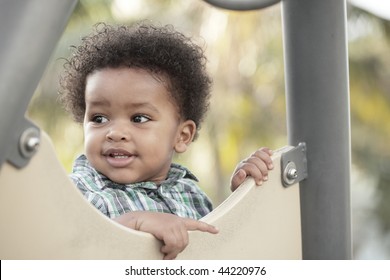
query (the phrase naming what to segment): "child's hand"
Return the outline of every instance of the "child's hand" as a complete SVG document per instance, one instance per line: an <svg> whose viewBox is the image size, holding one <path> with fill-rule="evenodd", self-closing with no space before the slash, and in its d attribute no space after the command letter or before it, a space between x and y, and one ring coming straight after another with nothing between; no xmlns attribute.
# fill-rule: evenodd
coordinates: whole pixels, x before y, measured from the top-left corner
<svg viewBox="0 0 390 280"><path fill-rule="evenodd" d="M207 232L215 234L218 233L218 229L213 226L203 222L188 218L182 218L173 214L144 211L137 212L129 212L115 219L119 223L133 229L150 233L160 240L164 243L160 250L164 255L164 260L175 259L178 254L183 251L188 244L189 240L188 235L188 231L199 230L197 231Z"/></svg>
<svg viewBox="0 0 390 280"><path fill-rule="evenodd" d="M233 191L237 189L239 185L243 183L247 176L253 177L257 185L262 185L263 181L268 181L268 171L273 169L273 165L271 157L273 153L269 148L263 147L256 151L249 157L238 164L231 178L231 190Z"/></svg>

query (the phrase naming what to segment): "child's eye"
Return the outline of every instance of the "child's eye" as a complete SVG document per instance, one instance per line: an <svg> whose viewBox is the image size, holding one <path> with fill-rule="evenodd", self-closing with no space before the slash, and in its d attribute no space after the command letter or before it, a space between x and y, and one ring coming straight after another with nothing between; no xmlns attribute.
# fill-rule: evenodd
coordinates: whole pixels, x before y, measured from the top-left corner
<svg viewBox="0 0 390 280"><path fill-rule="evenodd" d="M105 117L101 115L95 115L97 116L93 116L92 121L92 122L102 124L100 123L104 123L108 121L108 118Z"/></svg>
<svg viewBox="0 0 390 280"><path fill-rule="evenodd" d="M151 120L150 119L150 118L144 115L137 115L132 118L132 122L139 123L143 123Z"/></svg>

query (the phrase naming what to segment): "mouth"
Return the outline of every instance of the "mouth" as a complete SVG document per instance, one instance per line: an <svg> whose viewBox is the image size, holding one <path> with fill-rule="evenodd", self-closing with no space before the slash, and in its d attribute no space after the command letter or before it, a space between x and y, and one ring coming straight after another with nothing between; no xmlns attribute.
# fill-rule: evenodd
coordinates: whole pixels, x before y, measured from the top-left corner
<svg viewBox="0 0 390 280"><path fill-rule="evenodd" d="M110 149L105 152L102 154L106 157L107 161L111 166L121 168L125 167L131 163L136 156L136 155L133 154L121 149Z"/></svg>
<svg viewBox="0 0 390 280"><path fill-rule="evenodd" d="M107 156L117 159L125 159L130 157L132 155L120 153L109 153Z"/></svg>

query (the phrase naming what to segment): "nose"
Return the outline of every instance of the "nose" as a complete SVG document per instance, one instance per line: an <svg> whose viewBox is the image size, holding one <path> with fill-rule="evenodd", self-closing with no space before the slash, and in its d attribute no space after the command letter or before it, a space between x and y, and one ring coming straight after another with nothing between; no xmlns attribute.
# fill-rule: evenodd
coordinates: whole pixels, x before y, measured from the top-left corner
<svg viewBox="0 0 390 280"><path fill-rule="evenodd" d="M123 124L119 123L112 123L106 135L106 139L109 141L117 142L122 141L129 141L131 137L130 138L130 133L128 125Z"/></svg>

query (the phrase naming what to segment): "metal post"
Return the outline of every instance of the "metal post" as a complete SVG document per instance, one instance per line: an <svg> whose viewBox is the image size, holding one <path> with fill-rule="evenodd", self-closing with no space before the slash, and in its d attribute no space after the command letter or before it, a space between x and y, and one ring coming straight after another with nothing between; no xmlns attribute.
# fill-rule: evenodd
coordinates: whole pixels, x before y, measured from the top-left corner
<svg viewBox="0 0 390 280"><path fill-rule="evenodd" d="M346 0L284 0L282 4L287 104L287 119L289 144L296 146L300 142L307 143L308 178L300 183L303 254L303 259L348 259L352 258L351 245L350 180L350 122L346 22Z"/></svg>
<svg viewBox="0 0 390 280"><path fill-rule="evenodd" d="M0 169L3 162L7 160L19 167L24 166L31 153L23 153L22 149L35 149L38 133L36 128L24 118L27 107L45 69L50 56L56 45L78 0L33 0L25 1L3 0L0 3L0 107ZM30 128L32 134L28 134ZM30 140L36 141L33 144Z"/></svg>

